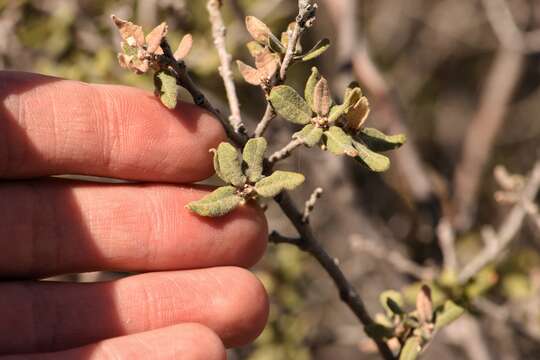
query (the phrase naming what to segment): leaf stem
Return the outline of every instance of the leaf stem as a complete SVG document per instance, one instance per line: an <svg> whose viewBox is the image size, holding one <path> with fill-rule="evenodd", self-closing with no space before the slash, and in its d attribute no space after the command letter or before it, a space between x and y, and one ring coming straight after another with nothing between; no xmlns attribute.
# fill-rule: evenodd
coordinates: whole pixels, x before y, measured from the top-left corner
<svg viewBox="0 0 540 360"><path fill-rule="evenodd" d="M286 146L272 154L269 158L269 163L272 165L279 161L280 161L289 157L296 148L304 144L303 140L299 139L292 139Z"/></svg>

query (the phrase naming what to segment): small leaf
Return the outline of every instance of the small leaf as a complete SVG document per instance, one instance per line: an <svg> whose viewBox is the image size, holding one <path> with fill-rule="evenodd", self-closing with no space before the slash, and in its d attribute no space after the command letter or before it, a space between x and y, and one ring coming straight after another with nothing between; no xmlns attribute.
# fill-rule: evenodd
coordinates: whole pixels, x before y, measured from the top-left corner
<svg viewBox="0 0 540 360"><path fill-rule="evenodd" d="M265 49L261 44L256 41L251 41L246 44L246 45L251 56L255 58L257 55L264 51L265 51Z"/></svg>
<svg viewBox="0 0 540 360"><path fill-rule="evenodd" d="M169 72L165 70L161 70L156 73L154 79L156 90L160 98L162 103L169 109L173 109L177 106L178 88L175 76Z"/></svg>
<svg viewBox="0 0 540 360"><path fill-rule="evenodd" d="M330 92L327 80L323 76L318 82L315 87L314 91L313 104L313 111L319 115L323 117L328 115L330 108L332 104L332 100L330 94Z"/></svg>
<svg viewBox="0 0 540 360"><path fill-rule="evenodd" d="M390 162L389 158L385 156L372 151L362 144L355 141L352 142L354 146L358 152L358 157L356 158L368 167L371 171L378 172L383 172L387 170L390 166Z"/></svg>
<svg viewBox="0 0 540 360"><path fill-rule="evenodd" d="M422 349L421 344L421 339L416 336L415 336L408 338L404 345L401 351L399 358L399 360L413 360L417 359L417 358L420 353Z"/></svg>
<svg viewBox="0 0 540 360"><path fill-rule="evenodd" d="M266 24L257 18L253 16L246 16L246 27L248 31L253 38L255 40L261 44L268 45L271 31Z"/></svg>
<svg viewBox="0 0 540 360"><path fill-rule="evenodd" d="M323 134L323 130L320 128L312 124L307 124L301 131L294 133L292 138L302 140L304 144L308 147L312 147L320 142L321 138Z"/></svg>
<svg viewBox="0 0 540 360"><path fill-rule="evenodd" d="M315 59L320 56L328 50L330 46L330 40L325 38L317 43L307 54L302 57L302 61L306 62Z"/></svg>
<svg viewBox="0 0 540 360"><path fill-rule="evenodd" d="M333 106L330 112L329 121L334 122L346 113L362 96L362 92L360 88L356 88L352 89L348 88L345 94L344 100L343 104Z"/></svg>
<svg viewBox="0 0 540 360"><path fill-rule="evenodd" d="M304 125L310 122L312 117L312 112L309 106L301 96L292 88L286 85L279 85L281 86L274 87L270 93L269 100L274 108L281 116L290 121L297 124Z"/></svg>
<svg viewBox="0 0 540 360"><path fill-rule="evenodd" d="M416 307L418 315L418 318L421 323L429 323L432 321L433 313L433 305L431 297L431 291L429 287L423 284L420 291L417 296L416 301Z"/></svg>
<svg viewBox="0 0 540 360"><path fill-rule="evenodd" d="M324 133L326 140L327 150L336 155L343 155L345 154L349 156L354 157L358 156L358 152L355 148L352 143L353 140L351 136L347 134L340 128L336 126L332 126L329 130Z"/></svg>
<svg viewBox="0 0 540 360"><path fill-rule="evenodd" d="M318 82L321 77L319 72L317 68L313 66L312 71L312 72L306 84L304 95L306 100L309 105L311 109L314 109L314 104L313 100L314 96L315 88Z"/></svg>
<svg viewBox="0 0 540 360"><path fill-rule="evenodd" d="M392 327L388 327L381 324L376 323L372 323L365 327L365 332L366 330L367 335L373 339L381 340L384 339L389 339L394 337L394 330Z"/></svg>
<svg viewBox="0 0 540 360"><path fill-rule="evenodd" d="M367 119L369 115L370 111L370 106L367 97L361 96L356 103L351 106L345 113L345 117L347 126L348 127L354 130L360 129Z"/></svg>
<svg viewBox="0 0 540 360"><path fill-rule="evenodd" d="M249 181L253 182L257 182L262 178L264 154L267 148L267 143L266 139L262 137L249 139L244 148L243 153L243 160L247 165L246 174Z"/></svg>
<svg viewBox="0 0 540 360"><path fill-rule="evenodd" d="M404 305L404 301L402 295L398 292L394 290L386 290L379 295L379 300L381 304L388 314L402 314L405 312L401 309Z"/></svg>
<svg viewBox="0 0 540 360"><path fill-rule="evenodd" d="M233 185L237 187L245 185L246 178L242 171L241 163L241 159L239 151L232 145L229 143L223 142L218 146L217 153L217 161L219 168L219 172L217 168L215 173L221 174L224 181Z"/></svg>
<svg viewBox="0 0 540 360"><path fill-rule="evenodd" d="M191 34L186 34L182 39L178 47L173 56L174 56L175 60L179 61L184 59L187 57L191 50L193 45L193 38Z"/></svg>
<svg viewBox="0 0 540 360"><path fill-rule="evenodd" d="M236 194L236 188L229 186L221 187L215 190L210 194L200 200L192 202L187 205L188 209L202 216L209 217L217 217L225 215L233 210L245 200L242 197Z"/></svg>
<svg viewBox="0 0 540 360"><path fill-rule="evenodd" d="M274 76L278 69L280 62L280 58L278 54L274 54L267 50L265 50L256 56L255 59L256 68L263 74L264 74L265 78L270 79Z"/></svg>
<svg viewBox="0 0 540 360"><path fill-rule="evenodd" d="M111 18L114 23L118 29L123 40L130 46L142 47L145 43L144 33L141 26L136 25L128 21L119 18L112 14Z"/></svg>
<svg viewBox="0 0 540 360"><path fill-rule="evenodd" d="M362 128L359 134L358 134L360 138L368 147L374 151L386 151L395 149L401 147L405 143L407 139L404 134L393 135L389 136L376 129L372 128Z"/></svg>
<svg viewBox="0 0 540 360"><path fill-rule="evenodd" d="M466 310L452 301L448 299L440 308L436 310L435 327L436 329L440 329L448 325L460 317Z"/></svg>
<svg viewBox="0 0 540 360"><path fill-rule="evenodd" d="M146 37L147 51L152 54L156 53L157 50L160 49L160 44L162 40L166 35L168 31L168 27L166 23L163 22L152 30Z"/></svg>
<svg viewBox="0 0 540 360"><path fill-rule="evenodd" d="M263 197L271 198L276 196L284 190L292 190L300 185L305 181L305 177L301 174L292 172L280 171L276 171L271 175L264 178L256 183L255 187L256 193Z"/></svg>
<svg viewBox="0 0 540 360"><path fill-rule="evenodd" d="M246 64L239 60L237 60L237 63L239 71L246 82L252 85L258 86L261 85L261 80L263 76L260 71Z"/></svg>

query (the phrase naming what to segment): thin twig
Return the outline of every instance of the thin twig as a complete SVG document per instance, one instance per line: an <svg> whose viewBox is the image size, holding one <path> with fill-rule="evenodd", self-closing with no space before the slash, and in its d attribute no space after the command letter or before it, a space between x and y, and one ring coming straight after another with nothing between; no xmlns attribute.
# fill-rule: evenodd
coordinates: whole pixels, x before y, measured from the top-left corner
<svg viewBox="0 0 540 360"><path fill-rule="evenodd" d="M295 149L300 146L304 144L303 140L299 139L292 139L287 145L270 156L269 159L270 164L273 164L284 159L288 158Z"/></svg>
<svg viewBox="0 0 540 360"><path fill-rule="evenodd" d="M232 59L231 55L227 52L225 40L226 30L220 10L221 6L221 0L208 0L207 7L210 17L210 21L212 25L212 33L216 49L217 49L221 65L219 69L222 79L223 79L229 103L229 107L231 112L230 119L231 124L236 132L243 134L245 134L246 130L241 117L240 106L233 77L233 73L231 67L231 63Z"/></svg>
<svg viewBox="0 0 540 360"><path fill-rule="evenodd" d="M457 256L455 246L455 235L454 230L450 221L446 218L442 218L437 226L437 235L439 243L443 257L443 265L445 270L453 272L458 268Z"/></svg>
<svg viewBox="0 0 540 360"><path fill-rule="evenodd" d="M254 133L254 137L258 137L262 136L270 124L272 120L276 117L276 113L273 107L269 101L267 105L265 112L261 120L258 124Z"/></svg>
<svg viewBox="0 0 540 360"><path fill-rule="evenodd" d="M519 203L515 205L497 231L490 235L492 245L485 246L484 250L473 259L462 271L457 278L462 285L469 280L477 273L488 264L496 259L507 246L519 231L526 216L527 212L523 205L534 200L540 187L540 160L535 165L529 177L521 195Z"/></svg>
<svg viewBox="0 0 540 360"><path fill-rule="evenodd" d="M299 233L300 237L295 243L299 248L313 256L325 270L332 279L339 292L340 298L349 307L364 326L365 327L375 324L373 320L367 311L361 298L352 285L347 279L341 270L338 264L324 249L316 239L310 226L302 222L303 215L296 207L287 193L284 193L275 199L277 203L290 220L292 224ZM395 359L394 355L385 342L379 339L374 339L380 352L384 359Z"/></svg>
<svg viewBox="0 0 540 360"><path fill-rule="evenodd" d="M307 223L311 214L314 209L317 202L322 196L324 191L321 187L315 189L305 204L304 211L302 219L304 223Z"/></svg>
<svg viewBox="0 0 540 360"><path fill-rule="evenodd" d="M412 261L397 251L388 249L383 246L379 243L365 239L359 235L357 234L351 236L351 243L353 250L365 253L379 260L387 262L400 272L414 277L419 280L425 281L434 279L437 274L435 269L428 267L423 267Z"/></svg>

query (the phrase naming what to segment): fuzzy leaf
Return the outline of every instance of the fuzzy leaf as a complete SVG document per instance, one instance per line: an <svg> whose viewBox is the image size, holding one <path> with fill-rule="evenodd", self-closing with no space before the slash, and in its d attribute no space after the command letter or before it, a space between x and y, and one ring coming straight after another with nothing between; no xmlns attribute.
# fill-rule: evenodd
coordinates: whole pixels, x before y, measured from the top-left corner
<svg viewBox="0 0 540 360"><path fill-rule="evenodd" d="M370 111L370 107L368 99L364 96L360 96L356 103L355 103L346 111L344 115L346 120L347 127L352 128L350 129L356 130L360 129L367 119L369 115Z"/></svg>
<svg viewBox="0 0 540 360"><path fill-rule="evenodd" d="M320 128L312 124L308 124L300 131L293 134L293 138L302 140L304 144L308 147L312 147L318 143L319 143L323 134L323 130Z"/></svg>
<svg viewBox="0 0 540 360"><path fill-rule="evenodd" d="M246 45L251 56L255 58L256 56L265 50L265 49L261 44L256 41L251 41L246 44Z"/></svg>
<svg viewBox="0 0 540 360"><path fill-rule="evenodd" d="M226 182L238 187L245 184L246 178L242 171L240 152L232 145L229 143L223 142L218 146L217 153L217 164L219 168L215 170L217 174L221 174L222 179Z"/></svg>
<svg viewBox="0 0 540 360"><path fill-rule="evenodd" d="M372 151L362 144L355 141L352 142L354 146L358 152L358 157L355 157L368 167L371 171L378 172L383 172L387 170L390 166L390 162L389 158L385 156Z"/></svg>
<svg viewBox="0 0 540 360"><path fill-rule="evenodd" d="M351 136L347 134L340 128L336 126L332 126L329 130L324 133L326 140L327 150L336 155L343 155L345 154L349 156L354 157L358 156L358 151L354 147L352 143L353 140Z"/></svg>
<svg viewBox="0 0 540 360"><path fill-rule="evenodd" d="M236 194L236 188L232 186L224 186L215 190L210 194L200 200L192 202L187 205L188 209L202 216L209 217L217 217L225 215L233 210L244 201L242 197Z"/></svg>
<svg viewBox="0 0 540 360"><path fill-rule="evenodd" d="M448 325L452 322L460 317L465 311L462 307L456 304L452 300L447 300L440 308L436 310L435 328L440 329Z"/></svg>
<svg viewBox="0 0 540 360"><path fill-rule="evenodd" d="M381 304L388 314L402 314L404 313L402 309L405 303L402 295L398 291L392 290L386 290L379 295L379 300Z"/></svg>
<svg viewBox="0 0 540 360"><path fill-rule="evenodd" d="M314 101L313 103L315 88L318 82L321 77L319 72L317 68L313 66L312 71L312 72L306 84L304 95L306 100L309 105L311 109L314 109Z"/></svg>
<svg viewBox="0 0 540 360"><path fill-rule="evenodd" d="M156 53L159 48L160 50L160 44L162 40L166 35L168 31L168 27L166 23L163 22L152 30L146 37L147 51L152 54Z"/></svg>
<svg viewBox="0 0 540 360"><path fill-rule="evenodd" d="M431 291L429 287L423 284L420 291L417 296L416 301L416 309L418 314L418 318L421 323L429 323L432 321L433 313L433 305L431 297Z"/></svg>
<svg viewBox="0 0 540 360"><path fill-rule="evenodd" d="M118 29L120 33L122 39L130 46L142 47L145 43L144 33L141 26L136 25L128 21L119 18L112 14L111 18L114 23Z"/></svg>
<svg viewBox="0 0 540 360"><path fill-rule="evenodd" d="M362 97L362 92L360 88L355 88L353 89L347 89L345 95L343 104L333 106L330 112L329 121L332 122L336 121L340 117L347 113L352 106Z"/></svg>
<svg viewBox="0 0 540 360"><path fill-rule="evenodd" d="M258 86L261 85L261 80L263 76L260 71L246 64L239 60L237 60L237 63L239 71L246 82L252 85Z"/></svg>
<svg viewBox="0 0 540 360"><path fill-rule="evenodd" d="M325 38L317 43L307 54L302 57L302 61L306 62L315 59L320 56L328 50L330 46L330 40Z"/></svg>
<svg viewBox="0 0 540 360"><path fill-rule="evenodd" d="M173 56L174 56L175 60L179 61L182 60L187 57L191 50L193 45L193 38L191 34L186 34L182 39L178 47Z"/></svg>
<svg viewBox="0 0 540 360"><path fill-rule="evenodd" d="M358 134L360 138L368 147L374 151L386 151L398 148L402 146L407 140L406 135L402 134L394 135L389 136L376 129L372 128L362 128L359 134Z"/></svg>
<svg viewBox="0 0 540 360"><path fill-rule="evenodd" d="M264 154L267 148L267 143L266 139L262 137L258 137L249 140L246 144L243 151L243 160L247 165L246 174L249 181L253 182L257 182L262 178Z"/></svg>
<svg viewBox="0 0 540 360"><path fill-rule="evenodd" d="M312 117L312 112L309 106L305 101L292 87L285 85L279 85L281 86L274 87L270 93L269 100L276 111L280 115L291 122L302 125L304 125L310 122Z"/></svg>
<svg viewBox="0 0 540 360"><path fill-rule="evenodd" d="M292 190L299 186L305 181L305 177L301 174L292 172L280 171L276 171L271 175L264 178L255 184L255 191L261 196L267 198L271 198L276 196L284 190Z"/></svg>
<svg viewBox="0 0 540 360"><path fill-rule="evenodd" d="M271 31L266 24L257 18L253 16L247 16L245 22L246 20L246 27L248 31L253 38L255 40L261 44L268 45L270 37Z"/></svg>
<svg viewBox="0 0 540 360"><path fill-rule="evenodd" d="M328 115L332 102L329 89L328 82L323 76L317 83L314 90L313 97L313 111L320 116L324 116Z"/></svg>
<svg viewBox="0 0 540 360"><path fill-rule="evenodd" d="M156 73L154 79L155 87L158 94L162 102L166 107L170 109L174 109L177 104L178 92L178 88L175 76L169 72L165 70L161 70Z"/></svg>
<svg viewBox="0 0 540 360"><path fill-rule="evenodd" d="M255 59L256 68L268 79L270 79L274 76L278 69L280 62L280 58L278 54L274 54L267 50L265 50L256 56Z"/></svg>
<svg viewBox="0 0 540 360"><path fill-rule="evenodd" d="M408 338L404 345L401 351L399 358L399 360L413 360L417 359L417 358L420 353L422 349L421 344L421 339L416 336L415 336Z"/></svg>

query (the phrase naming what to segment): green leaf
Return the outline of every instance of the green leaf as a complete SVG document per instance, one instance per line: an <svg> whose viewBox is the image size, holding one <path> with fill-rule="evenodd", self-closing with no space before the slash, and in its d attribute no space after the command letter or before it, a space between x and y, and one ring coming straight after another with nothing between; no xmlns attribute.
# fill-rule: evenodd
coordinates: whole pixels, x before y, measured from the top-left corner
<svg viewBox="0 0 540 360"><path fill-rule="evenodd" d="M202 216L209 217L217 217L225 215L233 210L245 200L242 197L236 194L236 188L231 186L224 186L226 187L221 187L215 190L210 194L200 200L192 202L187 205L188 209Z"/></svg>
<svg viewBox="0 0 540 360"><path fill-rule="evenodd" d="M393 290L386 290L379 295L379 300L382 306L388 314L402 314L405 312L401 309L405 305L403 297L400 292Z"/></svg>
<svg viewBox="0 0 540 360"><path fill-rule="evenodd" d="M366 330L367 335L373 339L389 339L395 336L393 327L388 327L381 324L376 323L372 323L365 327L365 332Z"/></svg>
<svg viewBox="0 0 540 360"><path fill-rule="evenodd" d="M276 111L280 115L291 122L302 125L308 124L311 120L312 116L312 112L309 105L306 102L292 87L286 85L282 85L273 88L269 96L269 100Z"/></svg>
<svg viewBox="0 0 540 360"><path fill-rule="evenodd" d="M371 149L378 152L392 150L400 147L407 141L406 135L402 134L394 135L389 136L376 129L372 128L362 128L359 134L359 136L364 143Z"/></svg>
<svg viewBox="0 0 540 360"><path fill-rule="evenodd" d="M302 61L306 62L315 59L320 56L328 50L330 46L330 40L325 38L318 42L307 54L302 57Z"/></svg>
<svg viewBox="0 0 540 360"><path fill-rule="evenodd" d="M243 153L243 160L247 165L246 174L250 182L257 182L262 178L264 154L267 148L267 143L266 138L261 137L249 139L244 148Z"/></svg>
<svg viewBox="0 0 540 360"><path fill-rule="evenodd" d="M321 139L323 133L322 129L312 124L308 124L300 131L293 134L293 138L302 140L304 144L308 147L312 147L318 143Z"/></svg>
<svg viewBox="0 0 540 360"><path fill-rule="evenodd" d="M344 101L341 105L337 105L333 106L330 112L329 119L330 122L334 122L342 116L362 97L362 93L361 89L357 87L353 89L348 88L345 94Z"/></svg>
<svg viewBox="0 0 540 360"><path fill-rule="evenodd" d="M154 80L156 91L160 98L162 103L169 109L173 109L177 106L178 88L175 76L167 71L163 70L159 71L155 74Z"/></svg>
<svg viewBox="0 0 540 360"><path fill-rule="evenodd" d="M332 126L329 130L324 133L326 140L326 144L328 151L336 155L343 155L345 154L349 156L354 157L358 156L358 151L354 147L352 143L353 140L351 136L347 134L340 128L336 126Z"/></svg>
<svg viewBox="0 0 540 360"><path fill-rule="evenodd" d="M399 358L399 360L413 360L417 359L417 358L420 353L422 349L421 344L421 340L419 337L415 336L414 337L410 337L405 343L401 351Z"/></svg>
<svg viewBox="0 0 540 360"><path fill-rule="evenodd" d="M355 157L368 167L371 171L378 172L383 172L387 170L390 166L390 159L385 156L372 151L362 144L358 142L352 141L354 146L358 152L358 157Z"/></svg>
<svg viewBox="0 0 540 360"><path fill-rule="evenodd" d="M255 189L258 194L263 197L270 198L275 197L284 190L292 190L300 185L305 181L305 177L301 174L292 172L280 171L276 171L271 175L262 179L255 185Z"/></svg>
<svg viewBox="0 0 540 360"><path fill-rule="evenodd" d="M319 72L317 68L313 66L312 71L312 72L310 76L307 81L304 93L305 98L311 109L314 109L314 100L313 102L314 96L315 88L318 82L321 77Z"/></svg>
<svg viewBox="0 0 540 360"><path fill-rule="evenodd" d="M255 57L263 52L264 52L264 48L261 44L256 41L250 41L246 45L251 56L255 58Z"/></svg>
<svg viewBox="0 0 540 360"><path fill-rule="evenodd" d="M234 146L223 141L218 147L217 152L217 164L216 173L226 182L238 187L245 184L246 178L242 171L240 153Z"/></svg>
<svg viewBox="0 0 540 360"><path fill-rule="evenodd" d="M459 318L466 310L452 301L448 299L440 308L436 310L435 327L436 329L440 329L448 325L452 322Z"/></svg>

